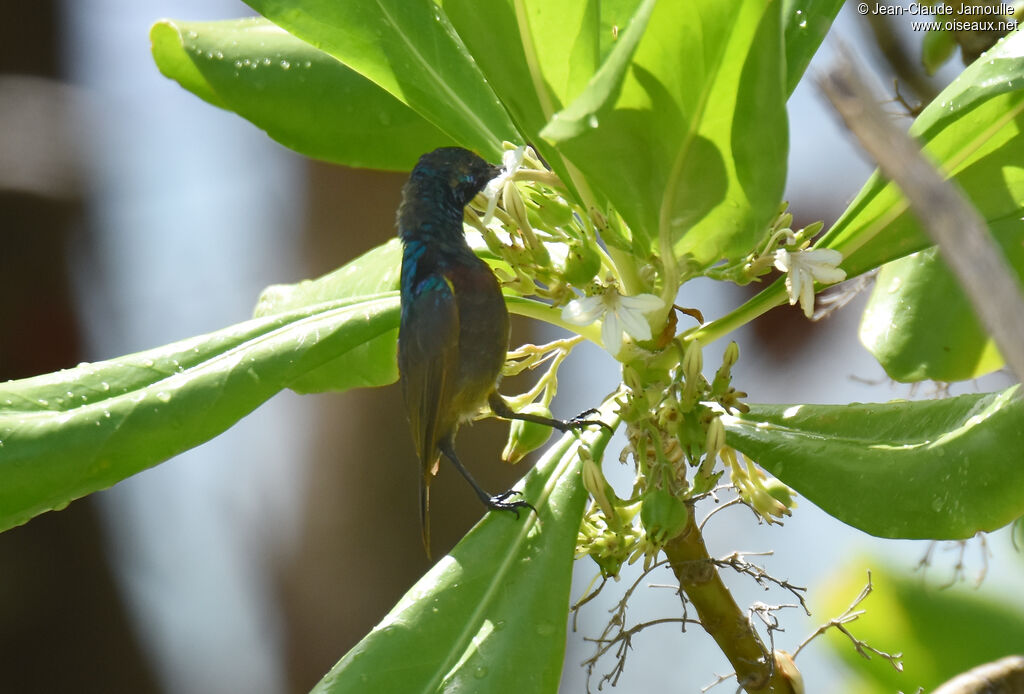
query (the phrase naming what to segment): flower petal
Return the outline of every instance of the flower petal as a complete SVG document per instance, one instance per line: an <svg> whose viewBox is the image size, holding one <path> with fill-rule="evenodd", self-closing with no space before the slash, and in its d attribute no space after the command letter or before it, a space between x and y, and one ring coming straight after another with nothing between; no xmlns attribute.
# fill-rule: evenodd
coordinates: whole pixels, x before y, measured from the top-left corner
<svg viewBox="0 0 1024 694"><path fill-rule="evenodd" d="M794 272L800 278L801 286L799 294L800 304L806 317L810 318L813 314L815 302L814 287L813 277L805 276L806 270L799 269Z"/></svg>
<svg viewBox="0 0 1024 694"><path fill-rule="evenodd" d="M663 308L665 302L658 296L647 293L643 293L633 296L621 296L619 301L620 305L629 310L642 314L646 314Z"/></svg>
<svg viewBox="0 0 1024 694"><path fill-rule="evenodd" d="M628 309L624 307L620 307L614 314L620 321L624 330L634 338L640 341L650 340L652 336L650 326L640 312Z"/></svg>
<svg viewBox="0 0 1024 694"><path fill-rule="evenodd" d="M846 279L846 272L840 268L829 266L811 266L810 271L814 279L824 284L833 284L842 281Z"/></svg>
<svg viewBox="0 0 1024 694"><path fill-rule="evenodd" d="M524 158L526 149L526 145L521 145L512 150L507 150L503 152L502 159L504 172L503 174L506 178L510 177L521 168L522 162Z"/></svg>
<svg viewBox="0 0 1024 694"><path fill-rule="evenodd" d="M483 190L483 194L488 201L488 204L482 222L485 225L489 224L494 214L496 208L498 197L505 185L521 166L525 153L525 145L521 145L513 150L506 150L503 154L502 159L503 163L502 172L488 183Z"/></svg>
<svg viewBox="0 0 1024 694"><path fill-rule="evenodd" d="M615 312L607 312L602 325L602 341L606 350L614 356L620 352L622 347L622 329L618 317Z"/></svg>
<svg viewBox="0 0 1024 694"><path fill-rule="evenodd" d="M834 249L822 248L817 248L806 250L799 253L799 257L803 263L808 265L815 264L821 264L834 267L840 264L843 259L842 253Z"/></svg>
<svg viewBox="0 0 1024 694"><path fill-rule="evenodd" d="M485 187L483 193L488 202L487 207L482 222L485 226L489 224L493 218L496 209L498 198L504 184L502 180L502 176L499 176L489 182Z"/></svg>
<svg viewBox="0 0 1024 694"><path fill-rule="evenodd" d="M798 267L793 267L788 273L786 277L786 287L789 298L790 305L795 304L801 295L804 283L802 273Z"/></svg>
<svg viewBox="0 0 1024 694"><path fill-rule="evenodd" d="M779 249L775 252L774 259L774 266L781 272L789 272L792 264L791 255L786 249Z"/></svg>
<svg viewBox="0 0 1024 694"><path fill-rule="evenodd" d="M563 320L571 324L583 326L591 324L602 316L606 311L606 305L601 294L571 300L563 309L561 316Z"/></svg>

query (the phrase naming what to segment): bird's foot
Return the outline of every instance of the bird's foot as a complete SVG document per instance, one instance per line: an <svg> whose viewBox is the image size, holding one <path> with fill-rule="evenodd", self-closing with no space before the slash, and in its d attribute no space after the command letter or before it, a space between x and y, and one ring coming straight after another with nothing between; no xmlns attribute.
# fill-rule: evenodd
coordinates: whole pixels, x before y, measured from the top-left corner
<svg viewBox="0 0 1024 694"><path fill-rule="evenodd" d="M595 419L586 419L588 416L599 413L598 409L591 408L562 423L564 427L563 431L586 428L590 426L598 426L604 428L610 433L614 433L613 428L605 422Z"/></svg>
<svg viewBox="0 0 1024 694"><path fill-rule="evenodd" d="M521 492L514 490L509 490L502 493L490 497L485 501L485 505L490 509L495 510L512 511L518 520L520 509L527 508L537 514L536 508L531 504L525 500L507 501L511 496L520 495Z"/></svg>

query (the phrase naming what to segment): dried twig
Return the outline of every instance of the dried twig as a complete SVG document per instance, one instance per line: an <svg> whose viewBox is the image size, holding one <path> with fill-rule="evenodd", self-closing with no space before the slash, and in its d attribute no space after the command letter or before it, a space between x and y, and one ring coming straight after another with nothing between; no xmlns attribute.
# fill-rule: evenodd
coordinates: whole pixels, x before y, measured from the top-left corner
<svg viewBox="0 0 1024 694"><path fill-rule="evenodd" d="M624 670L626 657L631 646L632 637L647 627L665 623L681 623L684 632L686 623L700 624L696 621L688 618L685 599L683 603L683 616L679 618L665 618L641 623L627 629L623 628L626 622L626 614L628 603L631 597L644 580L657 568L667 564L667 560L660 560L644 570L627 589L620 600L609 610L611 616L600 636L596 638L584 637L584 640L597 644L595 653L581 664L587 669L587 691L590 692L590 681L599 660L618 644L618 648L615 652L615 663L612 670L602 675L598 685L598 690L603 689L603 685L608 682L615 686ZM577 608L589 600L591 596L577 603Z"/></svg>
<svg viewBox="0 0 1024 694"><path fill-rule="evenodd" d="M583 639L598 644L598 649L594 656L584 662L587 668L587 691L590 692L590 679L592 671L598 660L614 646L619 644L615 653L616 661L611 671L603 675L598 685L598 691L602 690L605 683L616 686L626 664L626 656L632 645L631 638L643 630L659 624L675 623L683 625L684 632L686 623L700 625L700 621L684 618L662 618L640 623L628 629L622 629L611 638Z"/></svg>
<svg viewBox="0 0 1024 694"><path fill-rule="evenodd" d="M866 610L857 610L858 606L869 596L873 589L870 569L867 573L867 583L860 593L845 611L837 617L820 626L797 647L791 656L795 659L804 647L831 628L835 628L849 638L858 653L866 659L870 660L873 653L888 661L898 672L903 672L903 667L901 661L902 653L890 654L880 650L853 636L846 626L864 614Z"/></svg>
<svg viewBox="0 0 1024 694"><path fill-rule="evenodd" d="M974 582L974 588L979 588L987 575L991 553L984 533L980 532L969 540L959 540L951 542L952 548L957 551L957 558L952 570L952 575L947 582L939 586L939 590L945 590L960 582L965 580L967 565L965 558L969 543L974 539L979 539L982 563ZM935 549L941 544L937 541L932 541L914 569L921 571L923 577L932 565L932 561ZM948 547L950 543L943 543Z"/></svg>
<svg viewBox="0 0 1024 694"><path fill-rule="evenodd" d="M745 505L742 499L738 496L728 501L715 507L702 519L697 528L702 531L709 520L717 513L727 508L738 505Z"/></svg>
<svg viewBox="0 0 1024 694"><path fill-rule="evenodd" d="M807 615L811 614L806 604L804 595L807 589L790 583L786 580L778 579L767 572L764 568L744 560L745 556L759 555L764 556L773 554L771 552L755 553L735 552L723 558L712 560L717 566L724 568L730 568L737 572L753 578L757 584L766 590L770 588L769 584L773 584L790 592L799 601L799 605Z"/></svg>

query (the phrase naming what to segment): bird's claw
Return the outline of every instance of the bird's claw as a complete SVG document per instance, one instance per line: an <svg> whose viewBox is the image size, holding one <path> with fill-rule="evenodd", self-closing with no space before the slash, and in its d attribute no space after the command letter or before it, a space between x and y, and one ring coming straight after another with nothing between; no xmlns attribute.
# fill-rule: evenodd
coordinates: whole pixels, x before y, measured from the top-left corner
<svg viewBox="0 0 1024 694"><path fill-rule="evenodd" d="M584 419L588 416L599 412L596 408L591 408L564 422L566 430L573 429L582 429L591 426L598 426L604 428L610 433L614 433L613 427L600 420Z"/></svg>
<svg viewBox="0 0 1024 694"><path fill-rule="evenodd" d="M521 494L518 490L509 490L502 493L490 497L485 503L488 508L494 510L512 511L518 520L520 509L527 508L537 514L536 508L531 504L525 500L511 501L506 501L510 496Z"/></svg>

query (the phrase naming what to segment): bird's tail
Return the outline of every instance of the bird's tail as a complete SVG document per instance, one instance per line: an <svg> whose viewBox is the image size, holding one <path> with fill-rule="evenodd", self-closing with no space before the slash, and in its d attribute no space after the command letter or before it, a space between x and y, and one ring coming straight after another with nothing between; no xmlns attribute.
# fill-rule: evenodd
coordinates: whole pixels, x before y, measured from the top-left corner
<svg viewBox="0 0 1024 694"><path fill-rule="evenodd" d="M426 474L421 478L420 493L420 507L422 540L428 559L431 559L430 534L429 505L429 483L430 479Z"/></svg>

